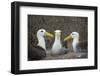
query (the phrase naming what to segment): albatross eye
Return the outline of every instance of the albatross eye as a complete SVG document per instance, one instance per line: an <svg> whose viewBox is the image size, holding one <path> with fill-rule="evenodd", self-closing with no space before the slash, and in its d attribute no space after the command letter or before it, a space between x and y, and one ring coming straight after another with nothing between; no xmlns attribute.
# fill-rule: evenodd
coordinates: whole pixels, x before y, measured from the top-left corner
<svg viewBox="0 0 100 76"><path fill-rule="evenodd" d="M72 35L74 35L73 32Z"/></svg>
<svg viewBox="0 0 100 76"><path fill-rule="evenodd" d="M40 31L43 32L43 30Z"/></svg>

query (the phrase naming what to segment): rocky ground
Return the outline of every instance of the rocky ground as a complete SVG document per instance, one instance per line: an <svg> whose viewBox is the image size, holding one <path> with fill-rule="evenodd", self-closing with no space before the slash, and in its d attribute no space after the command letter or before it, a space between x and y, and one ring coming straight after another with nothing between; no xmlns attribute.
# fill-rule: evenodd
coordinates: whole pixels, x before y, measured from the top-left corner
<svg viewBox="0 0 100 76"><path fill-rule="evenodd" d="M68 52L67 54L61 55L51 56L49 51L48 53L47 51L47 57L43 60L49 60L62 59L81 59L88 58L88 53L86 52L75 53L73 52Z"/></svg>

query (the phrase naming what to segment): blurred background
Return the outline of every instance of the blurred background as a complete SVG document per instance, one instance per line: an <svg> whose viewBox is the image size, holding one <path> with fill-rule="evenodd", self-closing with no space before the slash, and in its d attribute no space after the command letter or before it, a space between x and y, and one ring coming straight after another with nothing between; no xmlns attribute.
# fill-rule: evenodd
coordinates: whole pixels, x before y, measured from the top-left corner
<svg viewBox="0 0 100 76"><path fill-rule="evenodd" d="M28 45L37 45L37 39L36 34L38 30L42 28L49 32L54 34L55 29L56 30L60 30L62 31L61 38L62 43L66 48L68 45L67 46L68 42L67 41L67 45L66 42L63 42L64 37L67 36L72 32L78 32L80 36L80 41L89 41L87 40L88 38L87 39L88 35L87 37L88 32L87 34L88 30L88 18L86 17L81 17L65 16L55 16L39 15L28 15ZM46 45L47 49L50 49L51 48L54 41L54 39L50 40L46 39ZM70 42L69 41L69 46L71 46Z"/></svg>

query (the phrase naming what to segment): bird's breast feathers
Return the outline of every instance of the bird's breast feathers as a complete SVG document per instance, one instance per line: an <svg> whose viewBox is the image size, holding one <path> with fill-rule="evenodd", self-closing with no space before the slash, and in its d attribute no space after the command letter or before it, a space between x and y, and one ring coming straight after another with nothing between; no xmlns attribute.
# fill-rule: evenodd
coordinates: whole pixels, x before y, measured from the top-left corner
<svg viewBox="0 0 100 76"><path fill-rule="evenodd" d="M62 45L57 43L55 43L52 48L52 50L58 51L57 50L59 51L62 47Z"/></svg>

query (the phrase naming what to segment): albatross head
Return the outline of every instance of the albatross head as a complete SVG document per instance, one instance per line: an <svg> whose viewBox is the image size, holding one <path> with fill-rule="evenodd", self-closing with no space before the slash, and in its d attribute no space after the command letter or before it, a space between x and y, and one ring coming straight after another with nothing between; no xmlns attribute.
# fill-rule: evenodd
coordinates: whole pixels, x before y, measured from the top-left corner
<svg viewBox="0 0 100 76"><path fill-rule="evenodd" d="M64 41L68 40L72 38L75 39L79 39L79 33L77 32L72 32L70 35L64 38Z"/></svg>
<svg viewBox="0 0 100 76"><path fill-rule="evenodd" d="M72 31L71 36L74 40L74 38L79 38L79 33L77 32L73 32Z"/></svg>
<svg viewBox="0 0 100 76"><path fill-rule="evenodd" d="M45 30L46 29L39 29L37 32L38 43L38 47L39 46L45 49L46 51L45 41L44 36L53 37L53 35Z"/></svg>
<svg viewBox="0 0 100 76"><path fill-rule="evenodd" d="M53 35L45 30L46 29L39 29L37 33L37 36L41 36L42 37L46 36L53 37Z"/></svg>
<svg viewBox="0 0 100 76"><path fill-rule="evenodd" d="M61 30L56 30L54 31L55 33L55 37L56 37L60 38L61 34Z"/></svg>

